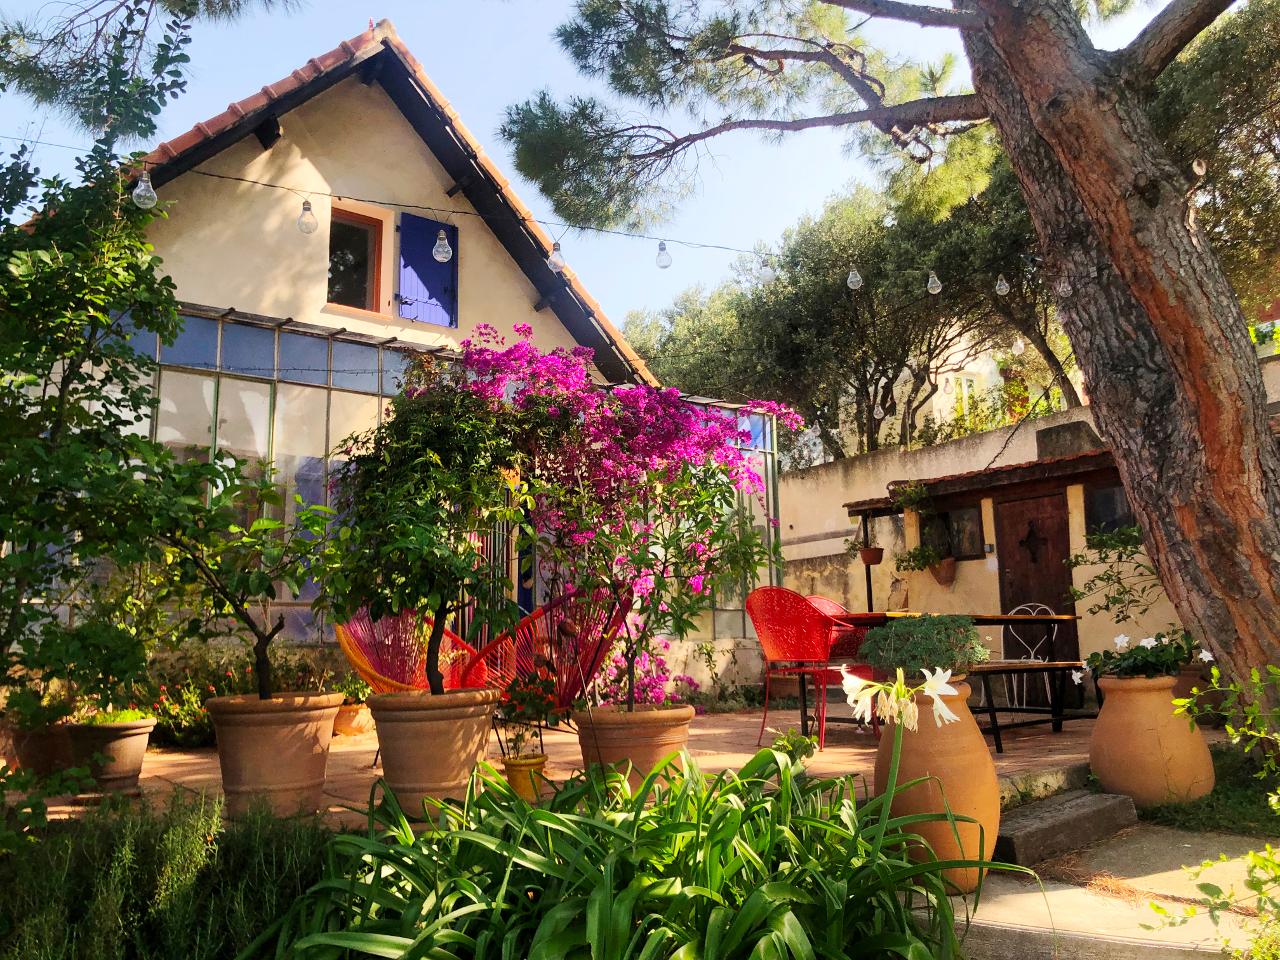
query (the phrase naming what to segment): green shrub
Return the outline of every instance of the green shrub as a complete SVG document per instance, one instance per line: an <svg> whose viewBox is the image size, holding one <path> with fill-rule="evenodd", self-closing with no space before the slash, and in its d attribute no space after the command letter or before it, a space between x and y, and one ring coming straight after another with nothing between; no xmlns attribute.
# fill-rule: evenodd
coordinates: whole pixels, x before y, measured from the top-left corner
<svg viewBox="0 0 1280 960"><path fill-rule="evenodd" d="M96 811L84 820L52 825L42 843L26 844L0 862L0 960L220 960L231 957L286 910L295 898L320 876L325 846L333 835L315 820L276 820L263 813L224 827L218 802L176 793L167 809L157 812L145 808Z"/></svg>
<svg viewBox="0 0 1280 960"><path fill-rule="evenodd" d="M960 675L972 664L984 662L989 658L989 652L969 618L949 615L922 615L892 618L883 626L870 629L859 653L861 659L891 676L899 668L903 669L909 680L919 674L922 669L949 670Z"/></svg>
<svg viewBox="0 0 1280 960"><path fill-rule="evenodd" d="M335 838L325 879L300 900L278 928L263 935L265 955L295 958L424 956L437 960L586 957L637 960L850 957L955 958L959 947L952 904L939 872L958 863L915 862L908 856L915 819L890 816L891 794L859 804L853 778L809 779L782 753L765 749L737 772L705 777L687 757L684 773L669 761L632 792L623 774L594 772L571 781L538 808L525 803L487 766L478 773L466 802L442 809L437 829L415 832L389 796L374 811L386 834Z"/></svg>

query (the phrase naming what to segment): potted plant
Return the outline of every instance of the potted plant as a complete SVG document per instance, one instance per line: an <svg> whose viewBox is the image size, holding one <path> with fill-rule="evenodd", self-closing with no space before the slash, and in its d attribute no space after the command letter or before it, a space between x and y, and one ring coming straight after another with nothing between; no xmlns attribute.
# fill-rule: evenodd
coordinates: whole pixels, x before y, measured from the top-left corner
<svg viewBox="0 0 1280 960"><path fill-rule="evenodd" d="M374 726L372 716L366 702L372 691L368 684L355 672L348 672L335 686L335 692L343 694L343 700L334 719L334 735L343 736L357 736L371 731Z"/></svg>
<svg viewBox="0 0 1280 960"><path fill-rule="evenodd" d="M555 679L546 665L539 665L530 673L517 675L503 692L500 710L500 723L507 751L502 760L504 776L517 794L532 804L540 798L540 785L547 758L542 749L542 731L545 726L556 725L561 714L557 707ZM538 750L530 749L535 736Z"/></svg>
<svg viewBox="0 0 1280 960"><path fill-rule="evenodd" d="M214 726L228 815L243 816L255 803L264 802L276 815L315 814L321 803L334 718L343 698L341 693L277 690L270 651L285 626L284 616L270 607L282 588L296 598L302 590L333 512L295 499L293 520L287 523L267 514L281 512L281 498L266 469L248 477L243 462L223 457L205 465L192 461L182 464L182 483L205 477L208 499L158 495L149 507L156 512L161 530L157 540L173 555L173 591L197 591L203 602L200 615L187 622L187 634L207 639L225 634L229 624L250 647L257 693L214 696L204 702Z"/></svg>
<svg viewBox="0 0 1280 960"><path fill-rule="evenodd" d="M852 554L856 553L862 563L867 566L875 566L883 563L884 548L880 546L874 528L870 528L865 543L859 543L853 538L846 539L847 549Z"/></svg>
<svg viewBox="0 0 1280 960"><path fill-rule="evenodd" d="M446 690L443 668L445 629L451 617L465 612L471 641L504 630L519 619L506 566L487 555L488 536L502 528L520 541L530 503L521 473L528 465L530 438L550 435L558 425L542 408L516 405L500 393L490 396L469 366L439 361L424 354L406 374L404 391L391 401L394 414L374 429L345 440L340 453L347 461L332 484L338 518L326 538L321 573L324 603L341 624L365 609L373 620L393 616L411 617L422 638L425 690L371 695L368 701L376 726L386 783L407 811L422 811L424 801L464 796L473 769L483 755L500 690L484 688Z"/></svg>
<svg viewBox="0 0 1280 960"><path fill-rule="evenodd" d="M917 851L920 857L935 856L939 859L990 859L1000 823L1000 796L994 763L984 738L966 703L971 689L963 680L969 665L987 660L990 654L968 617L926 615L891 619L886 625L869 630L859 655L880 673L912 688L903 713L880 717L891 725L906 717L914 722L902 724L901 748L892 807L893 816L951 813L969 819L951 824L944 821L921 822L918 832L933 853L921 846ZM890 785L895 735L880 738L875 767L875 791L883 794ZM945 877L958 892L969 892L977 888L981 875L976 867L950 869ZM914 713L931 703L936 716L949 722L915 725ZM846 674L845 686L856 709L866 701L854 696L865 683ZM881 703L898 702L886 697Z"/></svg>
<svg viewBox="0 0 1280 960"><path fill-rule="evenodd" d="M957 566L956 558L949 556L943 556L940 550L932 545L923 543L896 556L895 561L896 568L900 571L919 571L927 569L941 586L950 586L955 581Z"/></svg>
<svg viewBox="0 0 1280 960"><path fill-rule="evenodd" d="M1086 662L1096 677L1104 701L1090 739L1090 767L1106 791L1131 796L1138 807L1191 801L1211 792L1216 778L1208 746L1194 721L1179 715L1174 702L1174 688L1183 667L1194 660L1210 662L1213 655L1197 647L1185 630L1155 635L1135 642L1123 634L1115 638L1114 648L1092 654Z"/></svg>

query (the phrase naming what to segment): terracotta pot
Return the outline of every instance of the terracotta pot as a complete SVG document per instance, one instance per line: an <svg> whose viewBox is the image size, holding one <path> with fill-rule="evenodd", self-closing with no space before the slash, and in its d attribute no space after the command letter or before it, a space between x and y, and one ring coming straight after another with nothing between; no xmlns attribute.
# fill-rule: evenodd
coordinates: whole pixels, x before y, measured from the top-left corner
<svg viewBox="0 0 1280 960"><path fill-rule="evenodd" d="M61 723L50 726L32 730L15 729L13 733L13 744L18 768L30 771L40 777L71 768L71 753L67 727Z"/></svg>
<svg viewBox="0 0 1280 960"><path fill-rule="evenodd" d="M536 803L540 798L540 789L543 778L543 770L548 758L542 754L503 758L502 762L504 775L508 782L519 796L531 803Z"/></svg>
<svg viewBox="0 0 1280 960"><path fill-rule="evenodd" d="M957 571L957 560L953 557L947 557L928 567L929 571L939 585L949 587L955 582Z"/></svg>
<svg viewBox="0 0 1280 960"><path fill-rule="evenodd" d="M883 562L884 548L880 547L864 547L859 549L859 555L861 560L864 565L871 566L879 565Z"/></svg>
<svg viewBox="0 0 1280 960"><path fill-rule="evenodd" d="M687 747L690 723L695 715L694 707L687 705L638 705L634 711L615 705L596 706L589 711L574 711L572 718L577 730L584 766L597 765L612 766L626 762L631 765L629 779L633 787L638 785L656 766L674 752L681 752ZM677 764L683 769L682 759L677 759Z"/></svg>
<svg viewBox="0 0 1280 960"><path fill-rule="evenodd" d="M254 695L216 697L204 702L214 724L227 813L233 817L243 816L255 802L264 802L277 817L314 813L320 808L334 718L342 701L341 693L308 693L288 692L263 700Z"/></svg>
<svg viewBox="0 0 1280 960"><path fill-rule="evenodd" d="M73 765L87 767L95 783L96 792L136 795L140 793L139 780L150 735L156 724L156 720L148 718L134 721L98 724L68 724L67 728ZM106 758L95 762L95 756Z"/></svg>
<svg viewBox="0 0 1280 960"><path fill-rule="evenodd" d="M919 719L916 731L903 730L898 779L900 785L922 777L934 778L896 793L890 807L894 816L944 812L949 807L954 815L974 818L975 823L939 821L915 824L908 828L928 842L932 855L920 844L911 849L916 860L990 859L1000 825L1000 793L994 763L985 739L968 708L969 684L953 678L956 695L943 697L946 705L960 717L958 721L937 726L932 716L932 699L918 693ZM894 740L894 724L882 729L875 765L875 789L878 796L887 790ZM977 889L981 870L956 868L945 871L944 878L956 892L967 893Z"/></svg>
<svg viewBox="0 0 1280 960"><path fill-rule="evenodd" d="M1105 699L1092 733L1090 744L1090 767L1106 792L1129 795L1138 807L1192 801L1212 791L1215 779L1211 756L1201 732L1183 716L1175 715L1172 703L1175 676L1148 678L1102 677L1099 682Z"/></svg>
<svg viewBox="0 0 1280 960"><path fill-rule="evenodd" d="M451 691L435 696L425 691L374 695L368 701L377 730L385 781L408 816L422 816L426 799L464 798L474 767L483 758L488 741L493 710L501 694L497 689L478 688Z"/></svg>
<svg viewBox="0 0 1280 960"><path fill-rule="evenodd" d="M334 736L358 736L372 731L374 726L372 715L367 705L363 703L341 704L334 719L333 732Z"/></svg>

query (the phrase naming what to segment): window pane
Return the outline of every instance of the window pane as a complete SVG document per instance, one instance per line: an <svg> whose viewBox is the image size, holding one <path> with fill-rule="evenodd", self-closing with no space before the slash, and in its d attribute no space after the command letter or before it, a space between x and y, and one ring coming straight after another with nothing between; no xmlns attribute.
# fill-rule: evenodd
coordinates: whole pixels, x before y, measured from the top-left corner
<svg viewBox="0 0 1280 960"><path fill-rule="evenodd" d="M166 364L214 369L217 364L217 345L218 325L217 321L202 317L183 316L184 326L172 345L163 347L161 353L161 361Z"/></svg>
<svg viewBox="0 0 1280 960"><path fill-rule="evenodd" d="M325 504L324 465L326 451L326 419L327 391L319 388L282 384L277 387L273 457L277 480L281 486L285 504L285 518L291 521L295 513L294 494L300 495L306 503Z"/></svg>
<svg viewBox="0 0 1280 960"><path fill-rule="evenodd" d="M330 423L328 448L331 453L336 453L335 448L351 435L369 430L377 424L380 399L376 397L355 395L334 391L330 397Z"/></svg>
<svg viewBox="0 0 1280 960"><path fill-rule="evenodd" d="M332 383L335 387L369 393L379 392L378 362L378 348L371 345L335 340L332 344Z"/></svg>
<svg viewBox="0 0 1280 960"><path fill-rule="evenodd" d="M224 323L221 364L226 371L267 378L273 377L275 372L275 332L267 328L229 323Z"/></svg>
<svg viewBox="0 0 1280 960"><path fill-rule="evenodd" d="M372 227L335 218L331 221L328 282L328 302L364 309L375 309L372 299L371 271L373 264L374 232Z"/></svg>
<svg viewBox="0 0 1280 960"><path fill-rule="evenodd" d="M1118 486L1085 489L1086 534L1115 532L1118 528L1136 526L1136 521L1122 487Z"/></svg>
<svg viewBox="0 0 1280 960"><path fill-rule="evenodd" d="M223 377L218 396L218 424L217 441L219 449L228 451L251 462L265 459L269 453L269 417L272 385Z"/></svg>
<svg viewBox="0 0 1280 960"><path fill-rule="evenodd" d="M411 355L393 349L383 349L382 354L382 394L389 396L398 394L402 386L404 373L412 359Z"/></svg>
<svg viewBox="0 0 1280 960"><path fill-rule="evenodd" d="M280 335L279 354L279 379L300 383L323 384L328 383L329 355L329 341L325 338L282 331Z"/></svg>
<svg viewBox="0 0 1280 960"><path fill-rule="evenodd" d="M980 506L953 509L947 513L953 555L958 559L980 559L985 555Z"/></svg>
<svg viewBox="0 0 1280 960"><path fill-rule="evenodd" d="M180 459L196 458L206 460L211 446L215 387L214 379L209 376L164 369L160 379L160 401L156 416L157 423L156 440L174 449Z"/></svg>

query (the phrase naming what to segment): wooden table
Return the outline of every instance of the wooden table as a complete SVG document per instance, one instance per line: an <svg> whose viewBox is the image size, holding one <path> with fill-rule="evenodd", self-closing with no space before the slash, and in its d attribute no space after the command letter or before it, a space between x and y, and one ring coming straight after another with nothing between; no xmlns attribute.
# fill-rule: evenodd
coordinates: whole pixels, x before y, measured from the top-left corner
<svg viewBox="0 0 1280 960"><path fill-rule="evenodd" d="M968 674L969 680L977 679L981 686L985 706L978 709L986 714L989 722L986 727L979 725L983 732L992 736L997 754L1003 752L1001 730L1050 724L1055 732L1061 732L1063 721L1071 719L1087 719L1096 717L1097 713L1078 710L1067 713L1065 703L1070 674L1075 670L1085 674L1083 661L996 660L969 667ZM989 680L993 676L1036 675L1048 675L1049 706L996 707ZM1009 713L1039 715L1035 718L1019 720L1001 725L997 716L1001 713Z"/></svg>
<svg viewBox="0 0 1280 960"><path fill-rule="evenodd" d="M961 613L947 615L962 616L968 618L977 626L1054 625L1077 621L1079 617L1073 614L983 614ZM832 618L847 626L871 628L884 625L892 619L919 617L923 613L911 611L879 611L868 613L851 613L836 615Z"/></svg>

